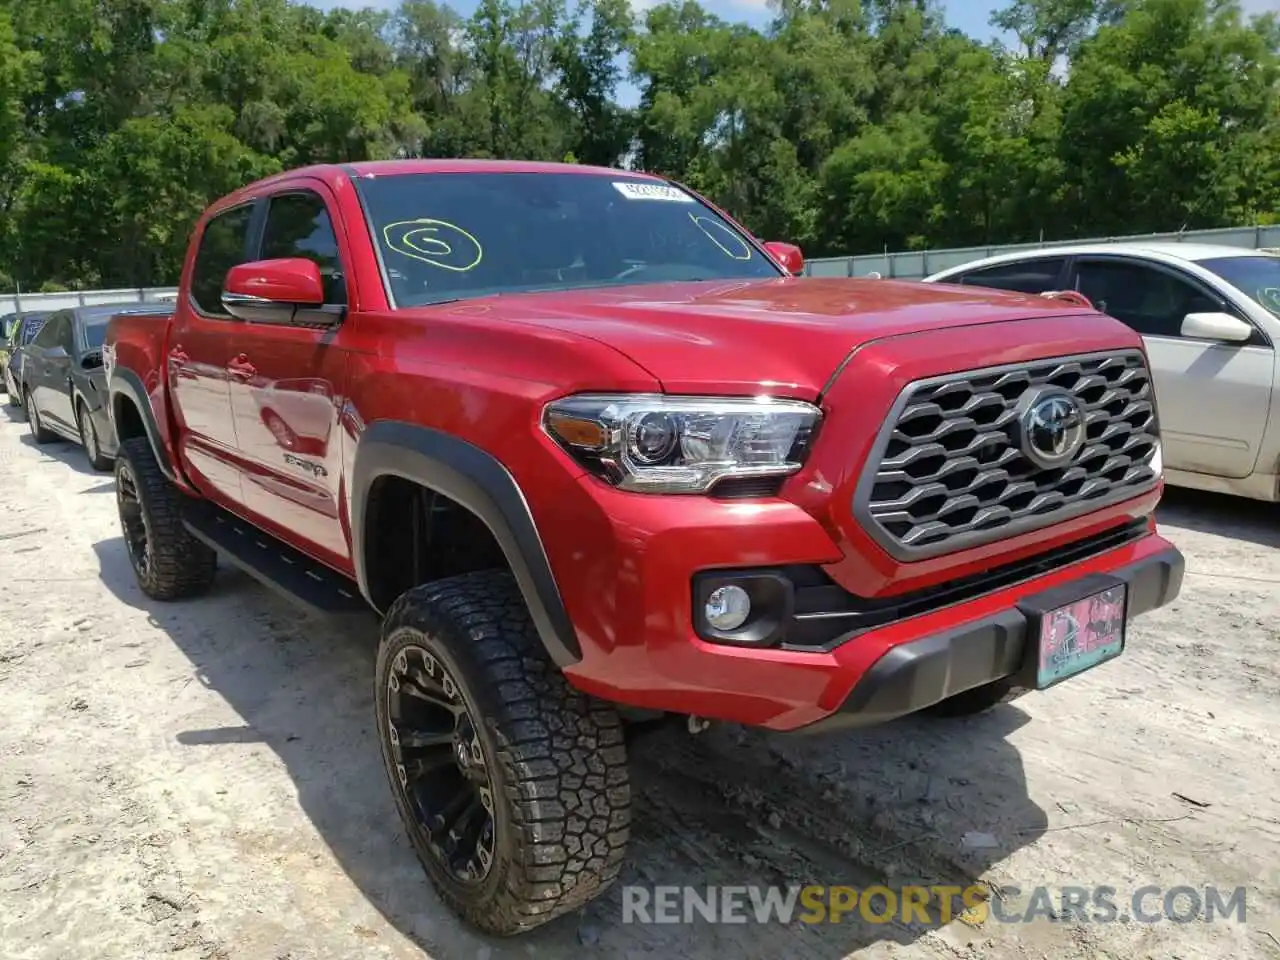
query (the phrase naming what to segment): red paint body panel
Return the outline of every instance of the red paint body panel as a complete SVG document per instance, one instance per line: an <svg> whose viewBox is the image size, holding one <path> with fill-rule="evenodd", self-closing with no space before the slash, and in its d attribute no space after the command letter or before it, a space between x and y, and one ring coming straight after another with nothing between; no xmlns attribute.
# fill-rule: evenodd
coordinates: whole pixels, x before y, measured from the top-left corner
<svg viewBox="0 0 1280 960"><path fill-rule="evenodd" d="M580 689L621 702L790 730L833 712L867 669L889 648L1006 609L1020 596L1096 571L1113 570L1169 547L1155 532L1139 541L1014 587L867 633L827 654L723 647L698 640L691 626L691 576L709 568L819 564L845 590L868 598L916 590L1039 553L1152 512L1161 491L1021 536L920 562L900 563L876 545L851 514L853 491L876 434L902 387L919 377L1062 355L1142 347L1141 338L1117 322L1076 304L979 289L872 280L775 279L651 285L506 296L432 307L390 310L374 246L351 178L410 173L566 171L563 165L461 160L369 163L295 171L252 185L214 205L200 222L229 207L303 185L325 197L338 234L350 305L345 321L331 330L256 325L201 316L189 296L195 241L190 250L173 321L119 317L107 334L116 363L141 376L181 483L348 576L353 576L350 477L362 430L376 420L403 420L462 438L495 457L516 480L527 502L583 654L565 673ZM782 396L821 403L824 415L810 458L777 497L739 502L621 492L586 472L541 430L541 410L552 399L586 391ZM238 290L256 283L251 266L237 269ZM583 176L617 175L617 171L573 166Z"/></svg>

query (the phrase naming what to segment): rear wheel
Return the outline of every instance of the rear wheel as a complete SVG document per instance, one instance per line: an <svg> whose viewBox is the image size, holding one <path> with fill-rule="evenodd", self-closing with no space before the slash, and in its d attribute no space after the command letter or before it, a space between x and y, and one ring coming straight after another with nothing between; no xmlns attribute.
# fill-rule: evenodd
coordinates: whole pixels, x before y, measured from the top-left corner
<svg viewBox="0 0 1280 960"><path fill-rule="evenodd" d="M127 551L139 585L146 595L156 600L174 600L203 593L212 583L216 569L216 553L190 534L181 521L181 494L160 469L147 437L125 440L121 445L115 464L117 503Z"/></svg>
<svg viewBox="0 0 1280 960"><path fill-rule="evenodd" d="M509 935L526 931L585 904L608 888L619 872L629 832L630 794L621 721L613 707L573 690L546 655L511 575L493 571L462 575L408 590L387 613L377 662L375 700L378 735L396 805L419 858L444 901L469 923L490 934Z"/></svg>
<svg viewBox="0 0 1280 960"><path fill-rule="evenodd" d="M38 409L33 402L30 390L23 390L23 402L26 412L32 438L36 444L42 445L56 440L57 436L43 425Z"/></svg>
<svg viewBox="0 0 1280 960"><path fill-rule="evenodd" d="M77 407L77 419L82 446L91 465L95 470L104 471L111 467L111 458L105 457L102 453L100 441L93 418L83 402L78 402Z"/></svg>

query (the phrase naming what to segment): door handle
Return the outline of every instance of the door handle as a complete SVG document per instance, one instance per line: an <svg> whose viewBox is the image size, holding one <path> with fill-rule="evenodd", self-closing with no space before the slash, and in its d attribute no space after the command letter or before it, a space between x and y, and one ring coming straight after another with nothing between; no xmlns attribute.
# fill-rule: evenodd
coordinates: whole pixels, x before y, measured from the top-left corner
<svg viewBox="0 0 1280 960"><path fill-rule="evenodd" d="M243 379L249 379L256 375L256 369L249 360L246 354L242 353L230 360L227 365L228 372L233 376Z"/></svg>
<svg viewBox="0 0 1280 960"><path fill-rule="evenodd" d="M180 344L174 346L170 351L169 356L171 363L180 366L186 364L189 360L189 356Z"/></svg>

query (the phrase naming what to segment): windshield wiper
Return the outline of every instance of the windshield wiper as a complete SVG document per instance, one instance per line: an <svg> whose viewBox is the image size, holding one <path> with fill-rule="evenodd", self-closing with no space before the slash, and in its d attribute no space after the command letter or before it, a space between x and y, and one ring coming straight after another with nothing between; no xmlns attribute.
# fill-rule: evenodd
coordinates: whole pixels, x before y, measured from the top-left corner
<svg viewBox="0 0 1280 960"><path fill-rule="evenodd" d="M496 292L488 293L460 296L436 300L432 300L418 303L406 304L403 306L416 307L423 307L445 305L466 301L492 298L501 296L503 294Z"/></svg>

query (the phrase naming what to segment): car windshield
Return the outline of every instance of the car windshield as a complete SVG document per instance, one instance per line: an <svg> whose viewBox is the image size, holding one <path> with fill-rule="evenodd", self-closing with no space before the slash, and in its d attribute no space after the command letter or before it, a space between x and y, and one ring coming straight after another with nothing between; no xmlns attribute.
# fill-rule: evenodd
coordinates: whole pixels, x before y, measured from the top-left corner
<svg viewBox="0 0 1280 960"><path fill-rule="evenodd" d="M691 195L677 187L620 173L614 176L579 173L465 173L396 175L362 178L358 182L385 267L395 306L406 307L507 293L573 289L642 283L779 277L783 273L740 231Z"/></svg>
<svg viewBox="0 0 1280 960"><path fill-rule="evenodd" d="M1200 265L1218 275L1250 297L1274 315L1280 318L1280 257L1261 255L1219 258L1201 261Z"/></svg>

